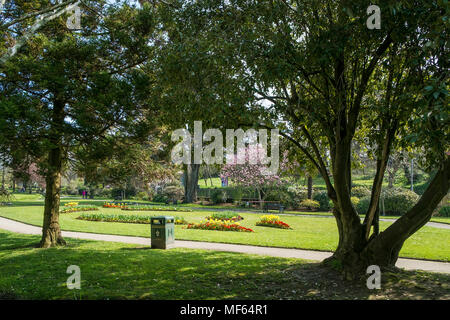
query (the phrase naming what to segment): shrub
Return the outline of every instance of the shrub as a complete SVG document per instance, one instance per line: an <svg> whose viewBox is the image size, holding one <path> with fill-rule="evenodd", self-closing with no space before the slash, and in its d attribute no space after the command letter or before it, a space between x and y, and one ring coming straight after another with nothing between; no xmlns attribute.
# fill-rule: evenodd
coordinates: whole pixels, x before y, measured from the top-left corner
<svg viewBox="0 0 450 320"><path fill-rule="evenodd" d="M358 204L360 200L358 197L351 197L351 201L354 207L355 205L355 208Z"/></svg>
<svg viewBox="0 0 450 320"><path fill-rule="evenodd" d="M188 212L192 212L193 210L189 208L182 207L168 206L148 205L131 205L125 204L124 206L120 206L122 210L131 211L169 211Z"/></svg>
<svg viewBox="0 0 450 320"><path fill-rule="evenodd" d="M306 199L300 202L300 207L302 207L307 208L311 210L312 209L318 209L320 206L319 202L314 200L308 199Z"/></svg>
<svg viewBox="0 0 450 320"><path fill-rule="evenodd" d="M164 203L168 202L168 200L167 196L164 195L160 193L158 194L157 194L153 197L152 201L155 202L160 203Z"/></svg>
<svg viewBox="0 0 450 320"><path fill-rule="evenodd" d="M211 193L211 200L214 204L225 203L227 200L228 196L226 191L219 189L214 189Z"/></svg>
<svg viewBox="0 0 450 320"><path fill-rule="evenodd" d="M327 211L331 209L330 202L330 200L326 191L319 191L314 193L313 198L315 201L319 202L320 207L318 208L321 210Z"/></svg>
<svg viewBox="0 0 450 320"><path fill-rule="evenodd" d="M419 199L419 196L415 193L409 190L393 188L385 190L384 196L384 208L386 215L401 215L405 213L414 206ZM382 209L381 205L379 209Z"/></svg>
<svg viewBox="0 0 450 320"><path fill-rule="evenodd" d="M132 215L110 214L104 214L100 213L98 214L82 214L76 219L83 220L91 221L114 222L125 223L146 224L150 224L153 215ZM174 217L174 224L187 224L187 221L182 217Z"/></svg>
<svg viewBox="0 0 450 320"><path fill-rule="evenodd" d="M439 216L444 217L450 217L450 206L444 206L440 208L438 212L439 214Z"/></svg>
<svg viewBox="0 0 450 320"><path fill-rule="evenodd" d="M272 190L268 191L264 198L264 201L278 201L284 205L285 207L289 207L293 208L298 206L297 200L296 202L294 198L294 197L285 190L283 189L270 189Z"/></svg>
<svg viewBox="0 0 450 320"><path fill-rule="evenodd" d="M415 205L419 198L417 194L409 190L403 189L394 188L390 188L383 191L380 200L380 214L383 214L383 201L384 203L384 212L387 215L400 215L404 214ZM365 214L369 208L370 200L370 196L360 199L360 200L356 207L359 214Z"/></svg>
<svg viewBox="0 0 450 320"><path fill-rule="evenodd" d="M142 192L138 192L136 196L136 199L139 200L147 200L148 198L148 196L146 192L140 191Z"/></svg>
<svg viewBox="0 0 450 320"><path fill-rule="evenodd" d="M356 186L352 188L351 191L352 196L360 199L371 195L371 193L370 189L364 186Z"/></svg>
<svg viewBox="0 0 450 320"><path fill-rule="evenodd" d="M367 196L360 199L356 206L356 209L359 214L365 214L368 210L371 198L370 196Z"/></svg>
<svg viewBox="0 0 450 320"><path fill-rule="evenodd" d="M416 184L413 186L414 192L418 194L418 195L422 195L429 186L429 185L431 181L427 181L419 184Z"/></svg>
<svg viewBox="0 0 450 320"><path fill-rule="evenodd" d="M172 201L176 201L181 200L184 194L184 191L182 187L178 185L167 185L163 190L162 194L166 196L168 199Z"/></svg>
<svg viewBox="0 0 450 320"><path fill-rule="evenodd" d="M0 188L0 206L2 203L6 203L12 200L12 194L7 191L6 189L2 188Z"/></svg>

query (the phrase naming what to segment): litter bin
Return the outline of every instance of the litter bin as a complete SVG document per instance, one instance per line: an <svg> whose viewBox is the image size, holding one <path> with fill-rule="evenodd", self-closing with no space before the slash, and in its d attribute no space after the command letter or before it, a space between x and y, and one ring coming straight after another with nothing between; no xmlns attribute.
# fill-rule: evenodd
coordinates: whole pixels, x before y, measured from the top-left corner
<svg viewBox="0 0 450 320"><path fill-rule="evenodd" d="M174 217L166 216L161 216L157 217L151 217L151 248L156 249L167 249L171 247L174 243Z"/></svg>

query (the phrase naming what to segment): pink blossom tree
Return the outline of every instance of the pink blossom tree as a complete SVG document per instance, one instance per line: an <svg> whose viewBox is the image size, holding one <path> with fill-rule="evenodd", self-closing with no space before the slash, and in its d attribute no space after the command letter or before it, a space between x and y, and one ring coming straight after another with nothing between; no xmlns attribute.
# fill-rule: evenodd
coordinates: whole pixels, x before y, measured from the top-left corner
<svg viewBox="0 0 450 320"><path fill-rule="evenodd" d="M266 151L261 145L257 144L258 145L251 145L245 148L238 150L238 154L230 155L228 157L227 164L221 169L221 178L228 178L233 181L236 185L244 187L252 187L256 189L258 193L259 201L263 201L267 193L268 189L282 185L283 181L279 174L273 174L269 172L268 167L264 160L266 156ZM283 170L286 161L282 160L279 170Z"/></svg>

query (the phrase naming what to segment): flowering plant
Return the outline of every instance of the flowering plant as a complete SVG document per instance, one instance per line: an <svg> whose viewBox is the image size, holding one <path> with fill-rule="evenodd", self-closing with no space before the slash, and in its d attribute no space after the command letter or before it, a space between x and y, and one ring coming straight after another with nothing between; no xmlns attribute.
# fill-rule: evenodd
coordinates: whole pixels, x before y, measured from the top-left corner
<svg viewBox="0 0 450 320"><path fill-rule="evenodd" d="M60 210L60 213L67 213L85 211L94 211L99 210L97 206L87 205L69 205L71 206L65 205L65 207Z"/></svg>
<svg viewBox="0 0 450 320"><path fill-rule="evenodd" d="M204 221L201 221L198 223L188 224L186 228L189 229L215 230L222 231L228 231L249 232L254 232L252 229L241 226L238 222L230 221L232 220L227 220L223 221L218 219L208 219Z"/></svg>
<svg viewBox="0 0 450 320"><path fill-rule="evenodd" d="M78 205L78 202L68 202L70 203L66 203L65 206L69 207L73 207Z"/></svg>
<svg viewBox="0 0 450 320"><path fill-rule="evenodd" d="M128 206L124 203L104 203L103 206L105 208L125 208Z"/></svg>
<svg viewBox="0 0 450 320"><path fill-rule="evenodd" d="M239 221L244 219L243 217L233 212L225 211L227 212L218 212L214 213L207 217L206 218L206 219L211 220L216 220L216 219L224 221L228 220L235 221Z"/></svg>
<svg viewBox="0 0 450 320"><path fill-rule="evenodd" d="M280 228L285 229L291 229L291 227L287 224L281 221L280 220L279 216L273 215L264 215L259 219L261 220L256 223L257 226L263 226Z"/></svg>

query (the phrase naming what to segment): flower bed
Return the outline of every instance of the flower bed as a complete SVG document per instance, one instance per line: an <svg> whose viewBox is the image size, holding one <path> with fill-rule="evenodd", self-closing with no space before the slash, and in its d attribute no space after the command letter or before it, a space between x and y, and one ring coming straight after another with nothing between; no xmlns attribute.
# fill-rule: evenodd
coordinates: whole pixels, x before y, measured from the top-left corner
<svg viewBox="0 0 450 320"><path fill-rule="evenodd" d="M122 207L122 210L133 211L168 211L187 212L191 212L194 210L187 208L171 206L164 206L144 205L126 205Z"/></svg>
<svg viewBox="0 0 450 320"><path fill-rule="evenodd" d="M188 224L186 228L189 229L213 230L224 231L250 232L254 232L252 229L240 226L238 222L235 222L230 220L226 220L224 221L216 219L217 220L207 219L206 221L202 221L199 223Z"/></svg>
<svg viewBox="0 0 450 320"><path fill-rule="evenodd" d="M79 203L77 202L68 202L70 203L66 203L65 206L70 207L78 206Z"/></svg>
<svg viewBox="0 0 450 320"><path fill-rule="evenodd" d="M272 215L265 215L260 218L260 219L261 220L256 223L257 226L262 226L279 228L286 229L291 229L291 227L287 224L281 221L279 217L280 216Z"/></svg>
<svg viewBox="0 0 450 320"><path fill-rule="evenodd" d="M126 203L104 203L103 206L105 208L123 208L127 206Z"/></svg>
<svg viewBox="0 0 450 320"><path fill-rule="evenodd" d="M99 210L97 206L83 205L67 205L62 209L60 211L60 213L83 212L81 211L95 211Z"/></svg>
<svg viewBox="0 0 450 320"><path fill-rule="evenodd" d="M151 218L156 217L153 215L131 215L109 214L98 214L83 214L76 218L82 220L92 221L113 222L127 223L146 224L150 224ZM177 225L184 225L189 223L182 217L174 217L175 221L173 222Z"/></svg>
<svg viewBox="0 0 450 320"><path fill-rule="evenodd" d="M237 214L233 212L228 211L226 212L213 213L211 216L206 217L207 220L212 220L231 221L239 221L244 219L244 218Z"/></svg>

